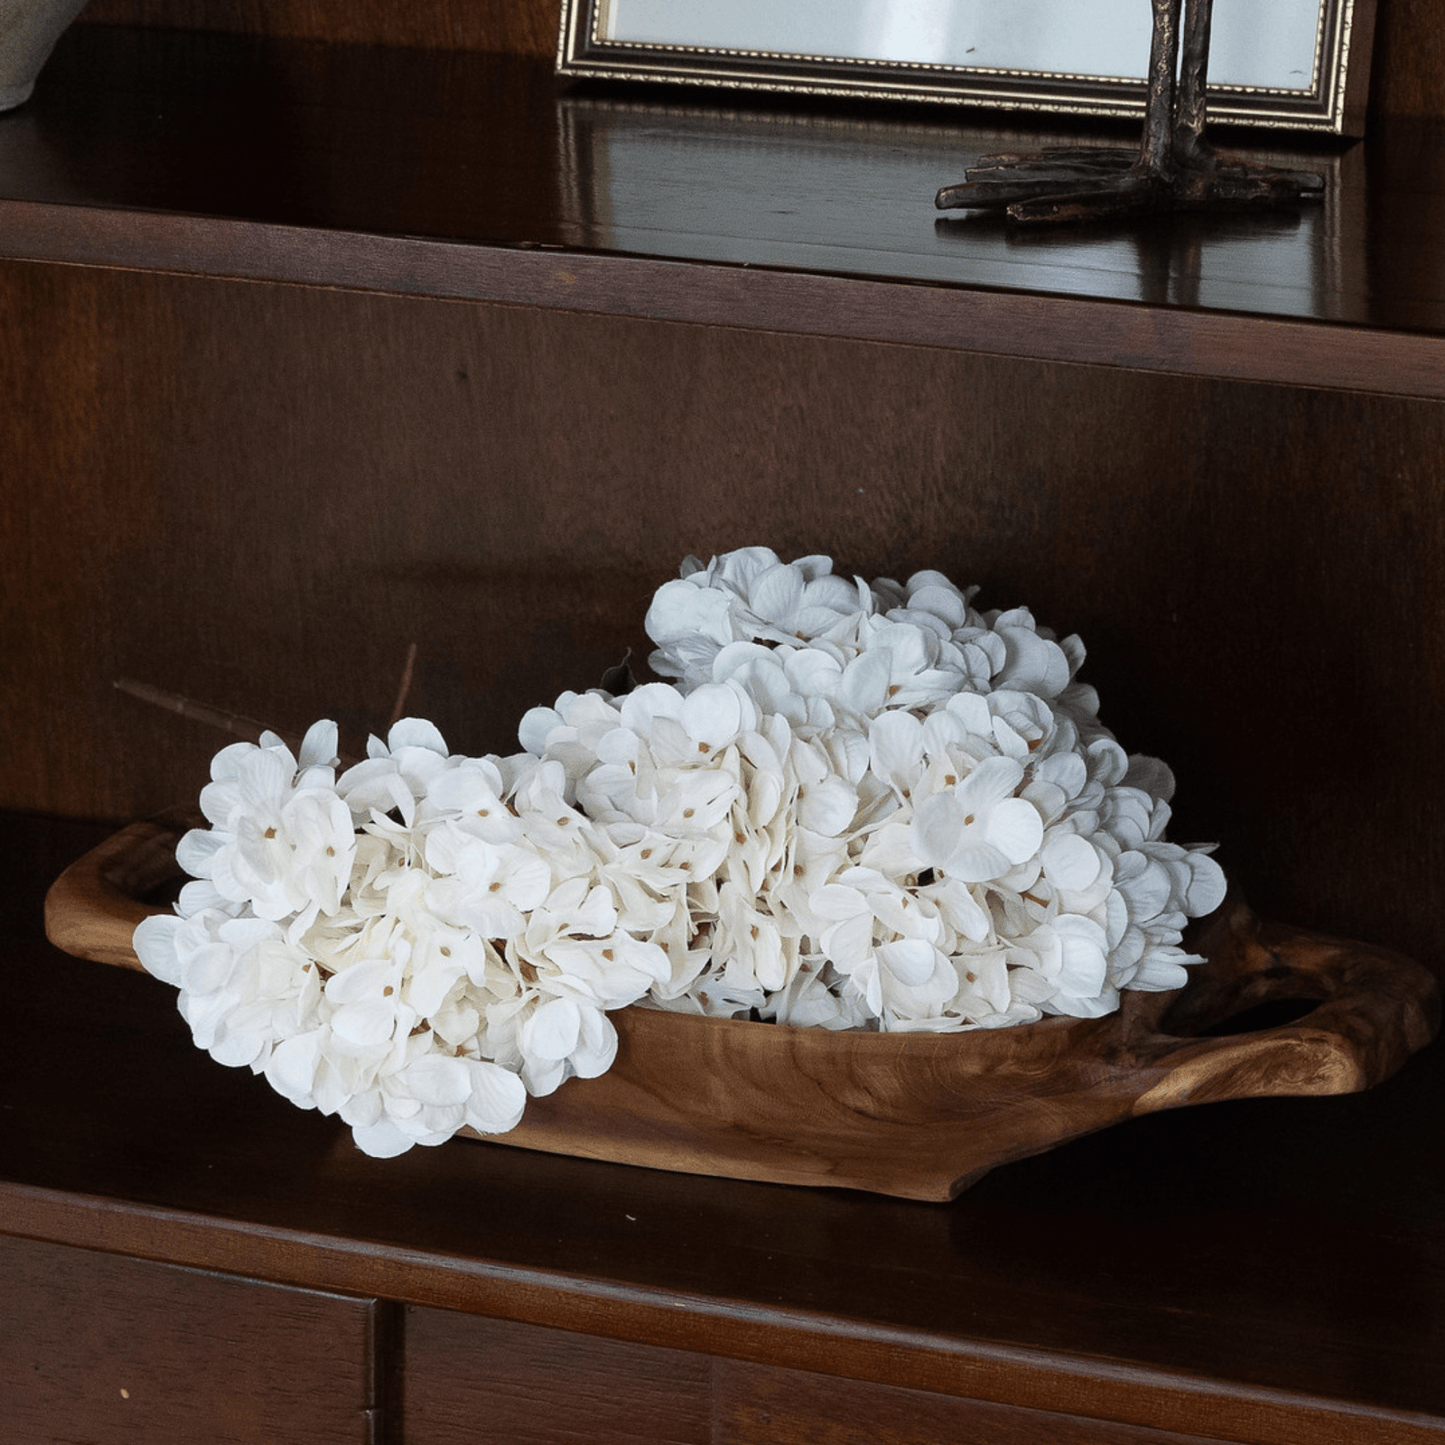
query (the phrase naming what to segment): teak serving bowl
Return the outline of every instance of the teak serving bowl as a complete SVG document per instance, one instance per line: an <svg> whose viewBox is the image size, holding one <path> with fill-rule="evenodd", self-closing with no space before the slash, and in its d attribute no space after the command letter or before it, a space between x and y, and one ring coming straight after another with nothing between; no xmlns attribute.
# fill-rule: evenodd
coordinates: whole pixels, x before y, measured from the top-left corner
<svg viewBox="0 0 1445 1445"><path fill-rule="evenodd" d="M1120 1010L1101 1019L1050 1018L1032 1025L949 1034L832 1032L629 1008L613 1014L620 1043L613 1069L597 1079L571 1079L551 1096L530 1100L522 1123L495 1143L684 1172L794 1184L833 1185L922 1200L948 1200L993 1168L1137 1115L1228 1098L1351 1093L1383 1081L1436 1035L1440 1020L1439 985L1424 967L1386 950L1263 923L1244 905L1227 902L1191 942L1207 961L1191 968L1189 984L1170 994L1127 992ZM173 853L179 830L162 822L128 826L73 865L53 884L46 901L46 932L57 946L80 957L140 970L130 937L140 919L165 907L140 901L179 876ZM1257 1005L1297 1003L1304 1016L1249 1032L1217 1032Z"/></svg>

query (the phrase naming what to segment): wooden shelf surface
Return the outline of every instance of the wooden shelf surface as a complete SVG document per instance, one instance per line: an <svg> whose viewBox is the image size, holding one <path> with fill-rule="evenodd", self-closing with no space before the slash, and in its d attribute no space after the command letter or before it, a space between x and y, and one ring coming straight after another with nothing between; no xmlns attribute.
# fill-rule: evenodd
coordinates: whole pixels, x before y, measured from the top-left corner
<svg viewBox="0 0 1445 1445"><path fill-rule="evenodd" d="M143 975L67 958L42 940L39 908L46 883L103 832L89 824L9 816L5 827L7 1004L0 1018L0 1233L292 1285L458 1311L816 1373L1231 1440L1414 1442L1445 1437L1445 1238L1440 1134L1444 1051L1429 1048L1392 1081L1363 1096L1218 1105L1142 1119L994 1172L949 1206L677 1176L460 1141L381 1162L361 1156L337 1122L294 1109L247 1072L222 1068L193 1047L167 987Z"/></svg>
<svg viewBox="0 0 1445 1445"><path fill-rule="evenodd" d="M68 32L30 104L0 118L0 256L339 287L923 345L1070 363L1423 397L1445 397L1445 252L1431 242L1445 219L1445 172L1438 128L1424 123L1381 125L1366 143L1290 154L1329 178L1325 202L1281 215L1175 219L1124 227L1022 235L989 218L936 212L932 196L983 152L1063 138L980 127L924 110L851 111L742 95L727 103L651 89L560 90L546 63L527 58L359 47L87 25ZM1129 141L1129 128L1088 133L1105 142ZM1260 136L1225 138L1257 148Z"/></svg>

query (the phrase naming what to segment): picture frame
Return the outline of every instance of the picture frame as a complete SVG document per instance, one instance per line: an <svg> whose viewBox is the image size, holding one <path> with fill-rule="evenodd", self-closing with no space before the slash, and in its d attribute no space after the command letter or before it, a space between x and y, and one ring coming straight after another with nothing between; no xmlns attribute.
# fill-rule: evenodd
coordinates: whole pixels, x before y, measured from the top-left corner
<svg viewBox="0 0 1445 1445"><path fill-rule="evenodd" d="M1128 118L1143 115L1151 14L1148 0L562 0L557 70L563 78L651 82L943 103L996 109ZM1215 0L1208 103L1212 122L1350 136L1363 133L1375 0Z"/></svg>

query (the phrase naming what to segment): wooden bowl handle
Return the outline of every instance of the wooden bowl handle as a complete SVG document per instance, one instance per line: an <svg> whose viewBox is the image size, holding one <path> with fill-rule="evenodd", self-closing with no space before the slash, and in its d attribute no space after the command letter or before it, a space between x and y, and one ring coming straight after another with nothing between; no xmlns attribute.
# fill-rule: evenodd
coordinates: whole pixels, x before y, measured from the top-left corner
<svg viewBox="0 0 1445 1445"><path fill-rule="evenodd" d="M1232 1098L1338 1094L1366 1089L1390 1077L1440 1030L1440 985L1427 968L1388 950L1262 922L1245 906L1237 903L1218 914L1195 945L1209 960L1162 1009L1156 1037L1145 1051L1167 1069L1163 1077L1137 1100L1135 1113ZM1295 1022L1248 1032L1203 1037L1207 1031L1264 1002L1317 1000L1315 1007Z"/></svg>
<svg viewBox="0 0 1445 1445"><path fill-rule="evenodd" d="M136 822L122 829L69 866L48 890L45 902L45 930L50 941L70 955L144 972L132 946L132 936L137 925L148 916L169 911L165 905L139 901L181 875L174 856L180 829L164 822Z"/></svg>

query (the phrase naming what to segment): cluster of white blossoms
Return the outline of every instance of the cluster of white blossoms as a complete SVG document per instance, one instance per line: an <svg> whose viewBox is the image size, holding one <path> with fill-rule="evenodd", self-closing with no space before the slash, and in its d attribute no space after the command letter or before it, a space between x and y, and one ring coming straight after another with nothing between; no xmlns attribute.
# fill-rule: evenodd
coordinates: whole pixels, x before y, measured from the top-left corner
<svg viewBox="0 0 1445 1445"><path fill-rule="evenodd" d="M251 1067L293 1102L341 1116L364 1151L381 1156L446 1139L463 1127L499 1134L519 1122L527 1097L609 1069L617 1044L608 1012L630 1004L828 1029L962 1030L1113 1011L1121 989L1171 990L1185 982L1184 925L1222 902L1224 876L1206 852L1164 841L1173 778L1159 761L1128 756L1098 720L1096 694L1075 679L1084 652L1076 637L1058 641L1022 609L984 614L939 573L868 583L836 576L824 556L789 562L754 547L685 567L656 593L647 620L657 681L623 694L570 693L525 715L515 756L453 756L432 724L406 719L338 774L335 724L315 724L296 756L275 736L221 750L199 803L212 827L185 835L177 857L191 877L174 912L142 923L135 946L146 969L176 986L196 1042L224 1064Z"/></svg>

